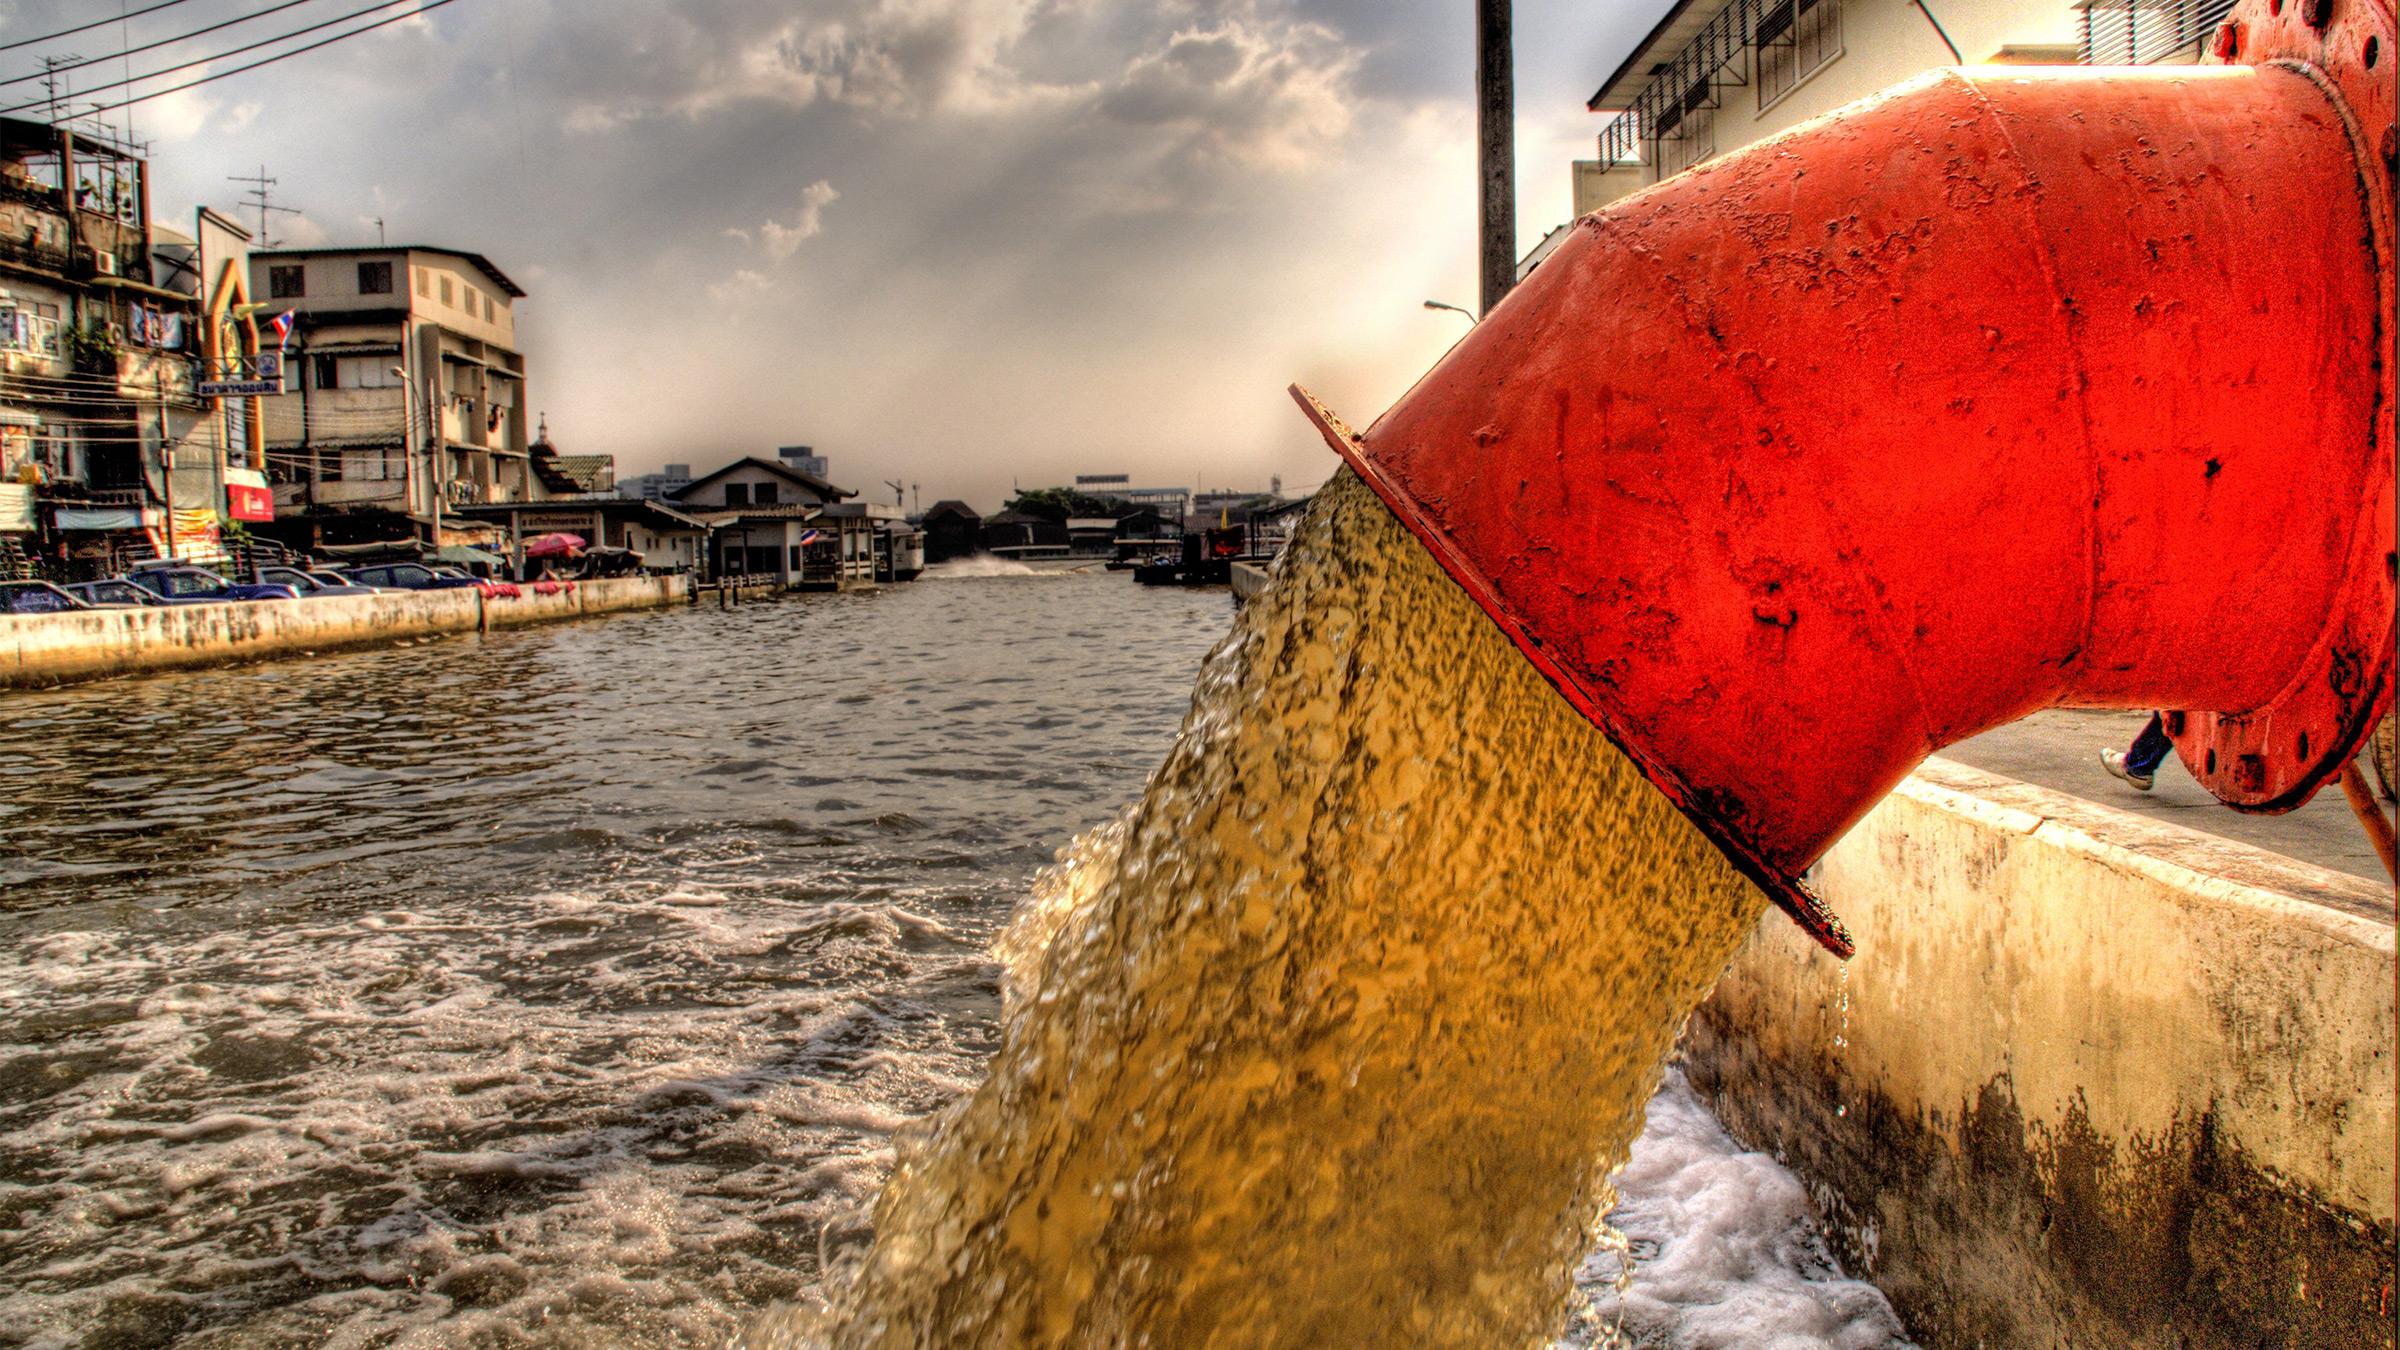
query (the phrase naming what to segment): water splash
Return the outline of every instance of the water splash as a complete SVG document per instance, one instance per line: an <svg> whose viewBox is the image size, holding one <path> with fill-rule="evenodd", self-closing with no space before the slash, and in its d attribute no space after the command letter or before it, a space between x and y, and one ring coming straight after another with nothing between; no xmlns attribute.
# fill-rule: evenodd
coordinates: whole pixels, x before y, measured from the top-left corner
<svg viewBox="0 0 2400 1350"><path fill-rule="evenodd" d="M987 554L976 554L967 557L930 565L922 572L920 580L976 579L994 577L1026 577L1044 574L1022 562Z"/></svg>
<svg viewBox="0 0 2400 1350"><path fill-rule="evenodd" d="M1424 1343L1541 1345L1561 1328L1576 1263L1594 1243L1610 1171L1623 1161L1674 1038L1765 902L1613 747L1549 688L1370 494L1346 474L1325 490L1263 593L1206 665L1179 741L1125 821L1082 841L1011 932L1004 1041L982 1086L905 1150L875 1212L875 1240L831 1315L757 1327L751 1343L1264 1346Z"/></svg>

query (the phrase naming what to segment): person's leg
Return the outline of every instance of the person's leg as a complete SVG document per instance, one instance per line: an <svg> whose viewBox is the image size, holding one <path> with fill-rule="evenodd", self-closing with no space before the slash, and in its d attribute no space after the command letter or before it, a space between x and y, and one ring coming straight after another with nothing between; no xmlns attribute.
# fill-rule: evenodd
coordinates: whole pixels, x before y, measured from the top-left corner
<svg viewBox="0 0 2400 1350"><path fill-rule="evenodd" d="M2125 753L2124 763L2128 771L2142 775L2152 775L2172 750L2173 744L2165 732L2161 715L2154 712L2148 722Z"/></svg>
<svg viewBox="0 0 2400 1350"><path fill-rule="evenodd" d="M2172 743L2165 733L2161 716L2155 712L2128 750L2102 749L2099 758L2107 772L2141 791L2147 792L2153 787L2155 770L2172 747Z"/></svg>

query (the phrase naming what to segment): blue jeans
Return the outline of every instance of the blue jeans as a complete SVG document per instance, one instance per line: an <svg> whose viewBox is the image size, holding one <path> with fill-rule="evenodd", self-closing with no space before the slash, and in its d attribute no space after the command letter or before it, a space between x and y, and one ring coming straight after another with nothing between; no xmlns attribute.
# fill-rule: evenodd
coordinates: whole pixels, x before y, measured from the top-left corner
<svg viewBox="0 0 2400 1350"><path fill-rule="evenodd" d="M2172 750L2172 742L2164 731L2161 715L2154 713L2126 752L2124 766L2129 772L2140 775L2152 775Z"/></svg>

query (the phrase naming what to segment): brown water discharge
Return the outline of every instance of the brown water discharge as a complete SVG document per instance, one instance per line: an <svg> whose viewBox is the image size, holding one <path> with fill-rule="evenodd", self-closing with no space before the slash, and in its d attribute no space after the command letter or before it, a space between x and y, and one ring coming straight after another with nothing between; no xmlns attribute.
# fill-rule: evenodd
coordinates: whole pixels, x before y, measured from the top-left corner
<svg viewBox="0 0 2400 1350"><path fill-rule="evenodd" d="M876 1208L876 1242L827 1327L760 1335L850 1347L949 1345L1123 1346L1543 1345L1561 1331L1573 1267L1597 1234L1609 1173L1623 1161L1676 1033L1766 903L1612 745L1556 695L1372 495L1346 474L1323 493L1265 591L1206 665L1179 741L1125 821L1082 840L1001 944L1009 970L1004 1042L982 1086L904 1153Z"/></svg>

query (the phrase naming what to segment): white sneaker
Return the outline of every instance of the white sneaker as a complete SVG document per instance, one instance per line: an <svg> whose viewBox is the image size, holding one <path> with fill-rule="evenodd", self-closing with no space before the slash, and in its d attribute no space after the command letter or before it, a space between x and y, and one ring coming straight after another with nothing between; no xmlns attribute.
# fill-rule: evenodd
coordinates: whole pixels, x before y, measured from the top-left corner
<svg viewBox="0 0 2400 1350"><path fill-rule="evenodd" d="M2152 790L2155 775L2135 772L2127 768L2125 751L2104 748L2100 753L2099 757L2107 773L2126 782L2137 790L2145 792Z"/></svg>

